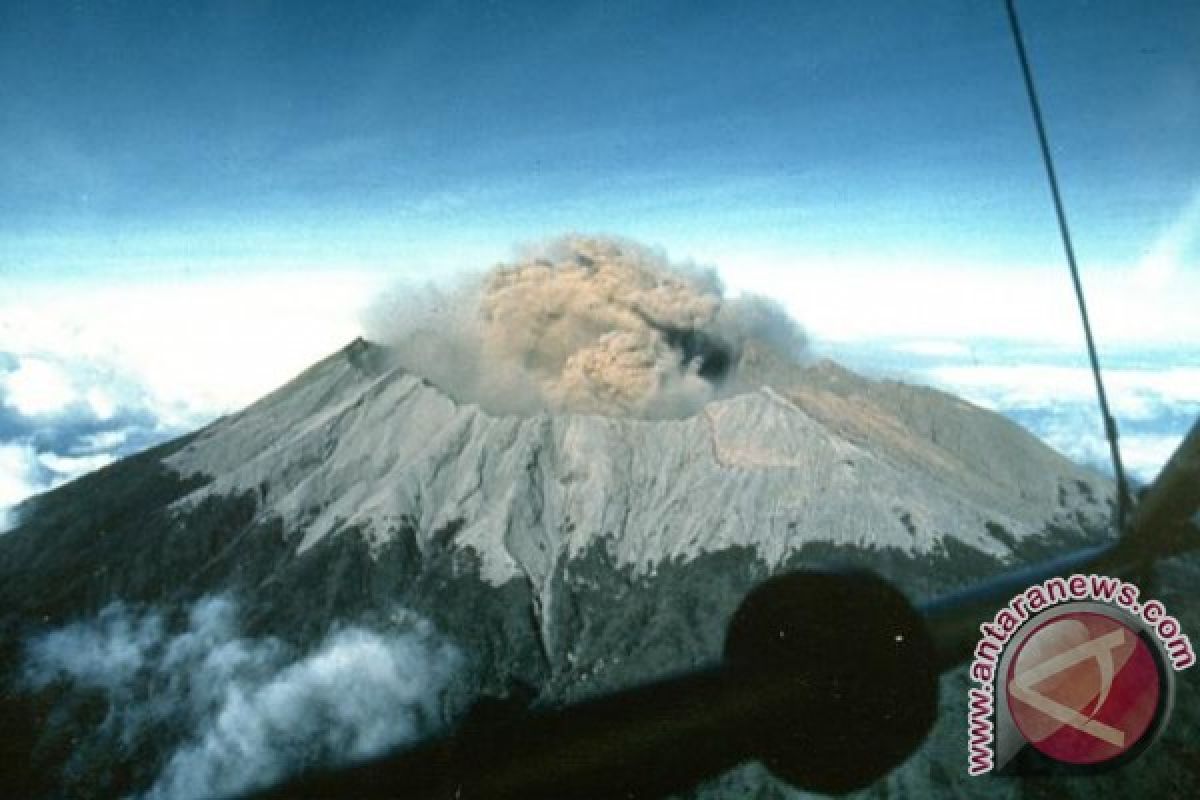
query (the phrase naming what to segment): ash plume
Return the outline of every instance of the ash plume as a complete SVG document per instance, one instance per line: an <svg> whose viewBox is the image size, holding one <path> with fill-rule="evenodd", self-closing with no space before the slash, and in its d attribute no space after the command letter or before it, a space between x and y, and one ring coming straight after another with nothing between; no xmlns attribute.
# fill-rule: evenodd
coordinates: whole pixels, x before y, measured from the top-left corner
<svg viewBox="0 0 1200 800"><path fill-rule="evenodd" d="M402 365L439 385L456 398L500 413L533 413L543 410L641 417L687 416L715 397L733 390L738 362L745 345L754 339L793 359L805 352L804 334L777 303L761 296L744 295L728 298L714 270L670 262L662 252L623 239L573 235L525 248L516 259L447 289L397 290L377 300L364 321L369 337L392 348Z"/></svg>

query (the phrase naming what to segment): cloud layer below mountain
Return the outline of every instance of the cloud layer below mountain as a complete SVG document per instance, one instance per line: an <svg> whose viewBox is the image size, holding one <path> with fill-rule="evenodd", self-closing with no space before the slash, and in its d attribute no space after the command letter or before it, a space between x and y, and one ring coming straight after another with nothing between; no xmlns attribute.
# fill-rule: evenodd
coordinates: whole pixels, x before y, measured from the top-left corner
<svg viewBox="0 0 1200 800"><path fill-rule="evenodd" d="M298 271L285 273L168 281L146 279L92 286L82 279L69 285L7 286L0 293L0 532L18 522L9 509L27 496L53 487L109 462L196 428L265 394L319 359L350 341L358 332L357 314L378 286L368 274Z"/></svg>
<svg viewBox="0 0 1200 800"><path fill-rule="evenodd" d="M1111 457L1097 403L1093 376L1082 351L993 341L901 340L837 349L836 356L867 373L935 386L1014 419L1055 449L1077 461L1111 473ZM1134 479L1151 482L1188 430L1200 419L1200 350L1115 350L1105 354L1103 376L1110 407L1118 423L1123 464Z"/></svg>

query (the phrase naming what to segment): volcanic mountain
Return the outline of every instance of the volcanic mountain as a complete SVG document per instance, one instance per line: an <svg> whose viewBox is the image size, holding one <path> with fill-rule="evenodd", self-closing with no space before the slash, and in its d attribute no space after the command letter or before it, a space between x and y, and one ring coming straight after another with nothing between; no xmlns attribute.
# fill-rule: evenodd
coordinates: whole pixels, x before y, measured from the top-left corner
<svg viewBox="0 0 1200 800"><path fill-rule="evenodd" d="M451 723L479 695L510 696L549 706L715 661L731 614L748 590L771 574L811 564L852 563L876 570L918 601L1027 561L1106 538L1113 491L1110 481L1061 457L1013 422L944 393L895 381L866 379L826 360L799 365L749 337L730 353L735 367L722 391L672 417L644 418L560 409L505 413L486 409L412 370L394 348L358 339L239 413L26 502L17 528L0 538L1 654L11 733L4 738L4 796L192 796L266 782L315 758L345 758L405 739L360 737L364 717L394 713L368 698L358 718L325 707L357 745L297 750L286 764L241 782L221 783L218 769L181 784L181 757L212 757L211 739L194 725L231 726L231 702L267 741L255 696L281 691L278 675L214 692L209 711L194 709L207 695L187 683L189 712L157 707L150 723L131 724L128 708L178 690L178 652L199 653L196 676L221 672L213 653L306 652L337 636L411 632L414 625L455 652L427 647L439 660L436 697L417 699L409 737ZM924 749L870 791L882 795L1022 793L1023 785L966 779L964 678L943 680L943 717ZM1199 701L1185 683L1172 727L1159 747L1105 784L1063 784L1064 793L1189 785L1199 769L1183 731L1196 730ZM696 790L695 797L792 797L760 768L750 765ZM279 674L319 676L301 685L320 693L327 671L343 668L367 686L379 663L338 660L297 662ZM235 598L239 639L203 639L215 598ZM1161 595L1186 624L1200 625L1179 591L1183 566L1170 568ZM130 666L120 677L83 678L100 662ZM206 765L247 758L244 744ZM280 701L288 710L309 696L302 693ZM71 624L75 639L47 639ZM309 723L285 716L293 735Z"/></svg>

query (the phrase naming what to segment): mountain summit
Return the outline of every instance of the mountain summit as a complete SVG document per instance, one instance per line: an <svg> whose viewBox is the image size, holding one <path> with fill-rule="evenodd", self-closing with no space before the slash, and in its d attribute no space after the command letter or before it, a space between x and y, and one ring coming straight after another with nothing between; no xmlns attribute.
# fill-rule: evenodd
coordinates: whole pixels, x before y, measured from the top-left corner
<svg viewBox="0 0 1200 800"><path fill-rule="evenodd" d="M1058 456L1014 424L948 395L892 382L871 382L826 361L798 372L790 385L764 386L710 402L693 415L673 420L643 420L573 413L498 416L455 398L394 363L386 349L359 340L245 411L217 422L161 461L182 480L204 483L171 503L171 511L184 516L219 498L252 496L257 519L278 519L299 557L327 538L351 531L377 556L411 530L421 550L441 530L441 543L478 560L485 583L527 582L540 608L554 603L551 576L593 547L601 544L617 566L644 576L668 560L682 563L736 547L750 547L767 566L776 568L809 542L926 554L945 547L946 538L986 554L1008 558L1021 540L1050 526L1078 530L1104 524L1108 482Z"/></svg>

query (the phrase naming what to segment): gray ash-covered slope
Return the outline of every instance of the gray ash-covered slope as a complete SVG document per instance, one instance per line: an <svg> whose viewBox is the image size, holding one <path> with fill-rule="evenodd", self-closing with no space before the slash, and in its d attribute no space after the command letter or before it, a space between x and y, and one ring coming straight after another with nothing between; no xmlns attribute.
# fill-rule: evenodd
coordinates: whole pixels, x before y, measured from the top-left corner
<svg viewBox="0 0 1200 800"><path fill-rule="evenodd" d="M670 420L639 420L580 414L497 416L454 400L420 378L388 363L386 351L361 342L241 414L217 423L162 461L182 478L212 480L172 505L183 515L212 498L254 493L257 517L278 517L300 555L341 531L352 530L378 555L405 529L414 528L422 550L441 532L440 540L479 559L483 580L497 587L515 579L528 583L540 607L555 602L550 581L558 568L602 540L615 562L639 575L655 572L657 565L738 547L752 548L771 567L810 541L931 553L948 537L987 554L1005 556L1018 541L1050 524L1069 527L1102 522L1108 488L1102 479L1053 453L1010 422L935 391L863 380L827 361L800 373L794 386L758 389L710 403L692 417Z"/></svg>
<svg viewBox="0 0 1200 800"><path fill-rule="evenodd" d="M859 377L831 363L777 370L768 351L750 346L741 355L743 389L680 419L644 420L577 414L494 415L455 399L395 364L387 349L359 340L245 410L173 443L128 459L25 504L18 529L0 538L0 606L3 610L4 670L15 671L23 636L96 612L114 600L177 608L213 592L235 592L248 612L247 629L302 643L314 641L334 623L367 619L386 625L386 610L403 606L427 617L467 654L471 666L457 691L503 693L515 680L536 687L539 703L553 703L713 661L720 652L726 621L746 591L766 575L802 564L835 561L870 565L920 599L1021 562L1104 536L1112 486L1105 478L1066 461L1013 423L941 392ZM962 783L961 682L946 682L947 723L939 726L926 750L876 788L881 792L983 788ZM24 699L35 751L23 783L53 793L55 773L86 720L45 719L48 706ZM148 785L169 750L110 754L72 784L100 796ZM705 796L772 796L782 790L752 766L698 791ZM1175 760L1161 771L1172 782L1195 776Z"/></svg>

